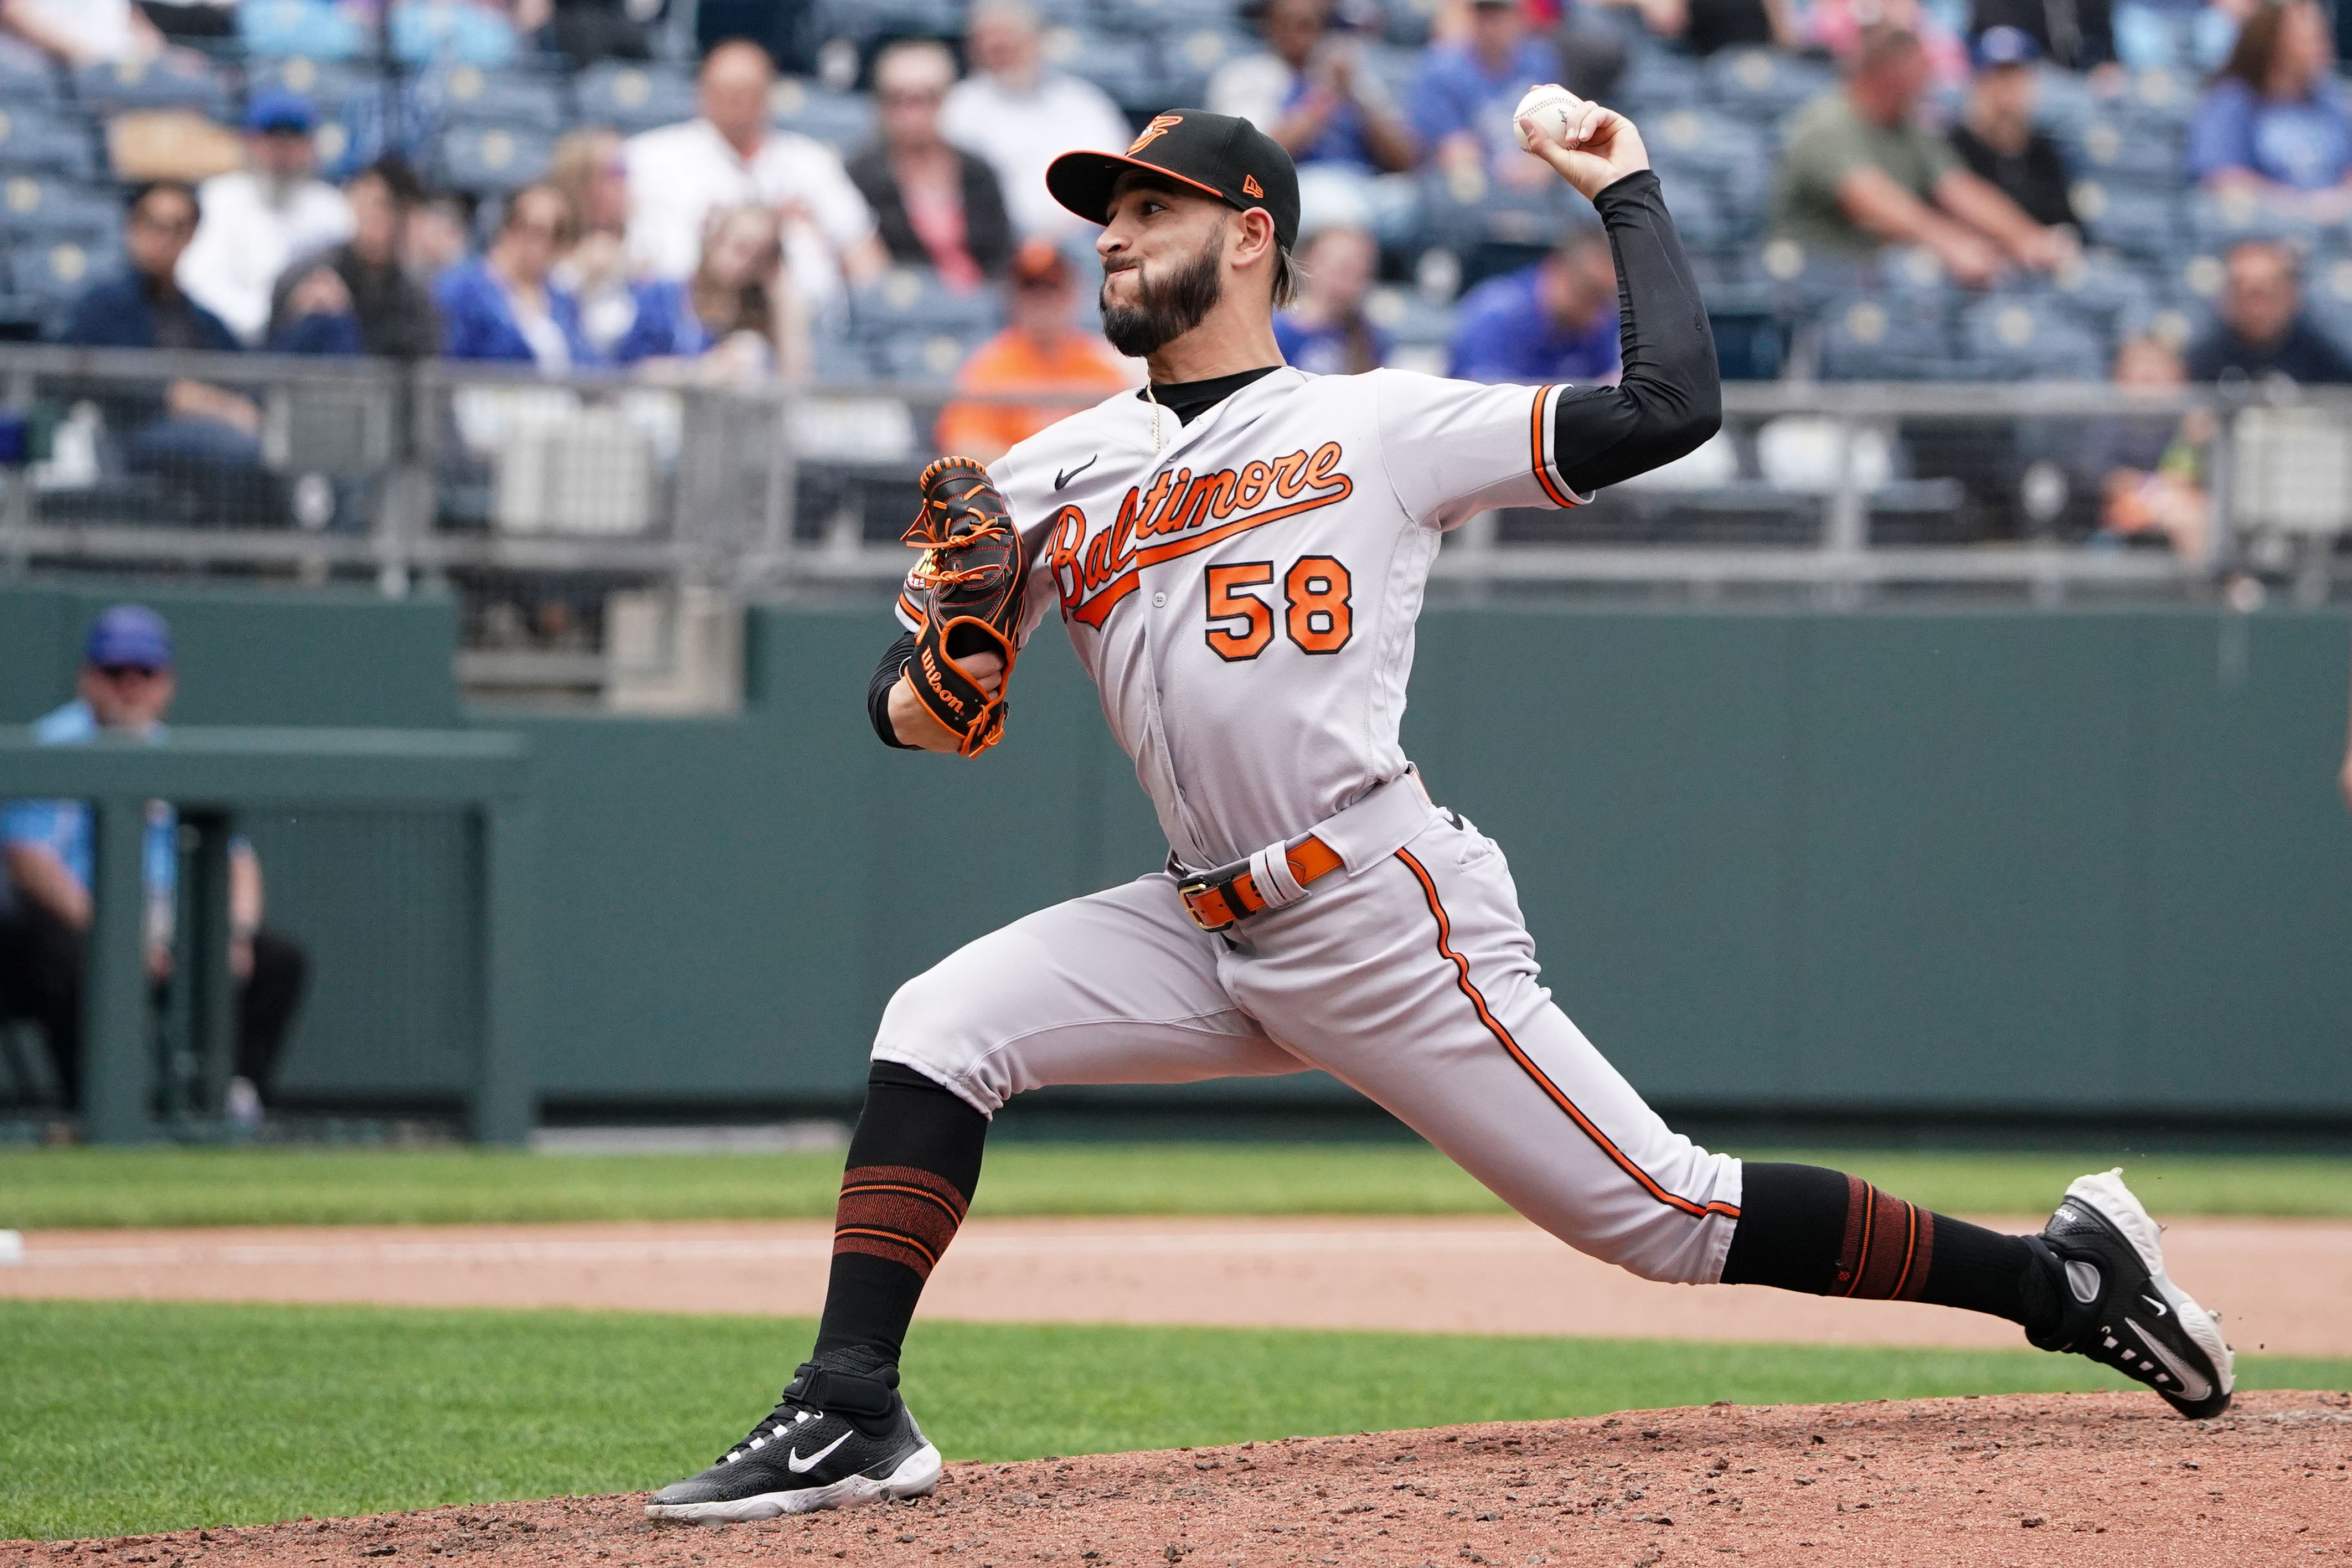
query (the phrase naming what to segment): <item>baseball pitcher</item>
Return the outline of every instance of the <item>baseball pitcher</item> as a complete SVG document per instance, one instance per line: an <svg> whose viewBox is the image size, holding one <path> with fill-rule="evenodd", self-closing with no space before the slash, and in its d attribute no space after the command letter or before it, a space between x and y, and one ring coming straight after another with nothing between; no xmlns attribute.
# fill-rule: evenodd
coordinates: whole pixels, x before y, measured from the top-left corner
<svg viewBox="0 0 2352 1568"><path fill-rule="evenodd" d="M2232 1360L2213 1318L2166 1278L2157 1226L2114 1172L2075 1181L2040 1236L2005 1236L1916 1207L1839 1172L1714 1154L1670 1130L1549 997L1500 847L1432 797L1398 743L1424 581L1445 531L1490 507L1566 506L1693 450L1718 428L1720 396L1706 316L1637 130L1623 116L1547 89L1519 122L1531 151L1594 204L1615 253L1624 371L1616 387L1479 385L1392 371L1318 378L1284 365L1270 319L1290 296L1299 196L1290 157L1249 121L1187 109L1159 115L1126 152L1066 153L1046 176L1055 200L1100 227L1104 331L1114 347L1149 362L1150 384L1055 424L987 468L951 458L933 466L909 542L922 547L868 702L885 744L976 755L1001 737L1019 649L1056 613L1166 833L1165 869L1034 914L961 950L899 989L879 1023L866 1100L848 1152L822 1330L777 1405L713 1466L656 1494L653 1516L734 1521L929 1493L941 1466L898 1393L900 1347L926 1279L955 1236L976 1188L990 1116L1013 1095L1047 1084L1161 1083L1324 1069L1381 1104L1562 1242L1654 1279L1932 1302L2011 1319L2037 1347L2084 1354L2148 1384L2186 1415L2212 1416L2230 1404Z"/></svg>

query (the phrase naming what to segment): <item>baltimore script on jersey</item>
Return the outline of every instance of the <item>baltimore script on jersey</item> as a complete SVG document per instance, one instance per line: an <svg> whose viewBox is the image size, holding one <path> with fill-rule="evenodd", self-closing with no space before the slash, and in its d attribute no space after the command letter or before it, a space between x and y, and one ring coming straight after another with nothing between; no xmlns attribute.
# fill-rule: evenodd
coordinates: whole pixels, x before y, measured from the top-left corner
<svg viewBox="0 0 2352 1568"><path fill-rule="evenodd" d="M1344 454L1339 442L1326 442L1310 451L1303 447L1269 461L1255 460L1195 476L1190 468L1160 473L1149 491L1129 486L1111 527L1088 539L1087 516L1077 505L1063 506L1051 520L1048 560L1065 617L1097 628L1115 605L1139 584L1139 569L1210 547L1242 532L1347 500L1354 486L1339 468Z"/></svg>

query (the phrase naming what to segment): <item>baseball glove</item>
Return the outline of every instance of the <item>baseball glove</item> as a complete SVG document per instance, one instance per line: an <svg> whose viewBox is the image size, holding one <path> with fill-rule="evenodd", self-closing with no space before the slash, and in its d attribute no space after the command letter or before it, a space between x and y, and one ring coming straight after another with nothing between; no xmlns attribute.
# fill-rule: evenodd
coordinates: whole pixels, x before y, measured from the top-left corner
<svg viewBox="0 0 2352 1568"><path fill-rule="evenodd" d="M1027 576L1020 539L1005 500L976 460L949 456L931 464L921 476L922 508L902 540L925 552L908 578L908 601L922 618L916 653L902 677L926 709L959 739L959 754L972 757L1002 739ZM991 698L960 661L982 650L998 653L1003 661L1002 684Z"/></svg>

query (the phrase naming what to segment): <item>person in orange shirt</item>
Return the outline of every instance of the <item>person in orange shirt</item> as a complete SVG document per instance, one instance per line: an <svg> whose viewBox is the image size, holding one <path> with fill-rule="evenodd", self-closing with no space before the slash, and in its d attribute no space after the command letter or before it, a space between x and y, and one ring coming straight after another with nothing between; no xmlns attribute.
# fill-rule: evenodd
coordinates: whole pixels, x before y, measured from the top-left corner
<svg viewBox="0 0 2352 1568"><path fill-rule="evenodd" d="M1008 326L973 353L956 377L959 389L966 393L1066 392L1107 395L1136 384L1136 379L1098 339L1074 327L1075 279L1070 261L1048 241L1034 238L1022 244L1013 261ZM1087 405L1081 396L1051 403L959 402L943 408L935 432L940 450L987 463L995 460L1013 446Z"/></svg>

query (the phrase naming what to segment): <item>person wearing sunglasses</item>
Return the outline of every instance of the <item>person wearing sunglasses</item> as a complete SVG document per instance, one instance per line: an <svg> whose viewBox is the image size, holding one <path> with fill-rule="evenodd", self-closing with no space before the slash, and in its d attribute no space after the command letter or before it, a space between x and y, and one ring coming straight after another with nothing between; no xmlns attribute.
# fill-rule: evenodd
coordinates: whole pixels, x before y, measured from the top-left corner
<svg viewBox="0 0 2352 1568"><path fill-rule="evenodd" d="M87 803L70 800L15 800L0 806L0 1019L29 1018L40 1026L67 1106L79 1109L84 1066L82 1005L87 940L93 910L93 818ZM307 981L307 957L294 942L261 926L265 896L260 866L251 846L239 837L230 850L230 966L236 991L236 1059L225 1109L234 1122L258 1124L261 1101ZM35 721L34 738L46 744L82 744L104 733L162 740L176 685L173 644L167 623L147 606L124 603L101 612L87 634L76 699ZM159 994L171 982L178 854L177 816L166 802L150 802L143 853L147 910L147 972Z"/></svg>

